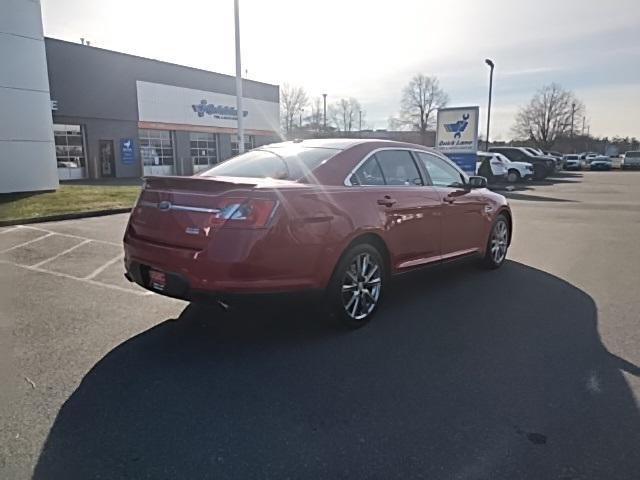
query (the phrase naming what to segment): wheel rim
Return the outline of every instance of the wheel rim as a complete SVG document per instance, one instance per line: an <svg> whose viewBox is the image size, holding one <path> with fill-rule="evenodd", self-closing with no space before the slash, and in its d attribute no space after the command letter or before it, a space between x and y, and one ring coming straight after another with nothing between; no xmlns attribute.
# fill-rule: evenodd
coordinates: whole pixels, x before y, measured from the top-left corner
<svg viewBox="0 0 640 480"><path fill-rule="evenodd" d="M511 172L509 173L508 174L508 180L513 183L514 182L516 182L518 177L516 173L515 172Z"/></svg>
<svg viewBox="0 0 640 480"><path fill-rule="evenodd" d="M342 298L345 311L354 320L363 320L373 311L377 304L380 295L382 276L382 269L377 260L368 253L363 253L356 256L345 272L342 284Z"/></svg>
<svg viewBox="0 0 640 480"><path fill-rule="evenodd" d="M501 263L504 259L506 255L508 242L508 228L506 222L503 220L499 220L494 227L491 239L491 256L493 261L497 264Z"/></svg>

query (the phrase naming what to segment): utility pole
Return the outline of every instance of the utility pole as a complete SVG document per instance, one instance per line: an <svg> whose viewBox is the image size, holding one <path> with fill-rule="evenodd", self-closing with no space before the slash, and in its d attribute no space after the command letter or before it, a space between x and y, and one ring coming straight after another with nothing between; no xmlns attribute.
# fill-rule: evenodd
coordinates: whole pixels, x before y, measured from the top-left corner
<svg viewBox="0 0 640 480"><path fill-rule="evenodd" d="M239 0L234 0L235 33L235 45L236 67L236 92L237 114L237 126L238 150L239 154L244 153L244 125L243 104L242 99L243 95L242 88L241 60L240 47L240 36L239 13Z"/></svg>
<svg viewBox="0 0 640 480"><path fill-rule="evenodd" d="M323 123L324 127L323 128L326 133L327 127L327 109L326 102L327 94L325 93L323 93L323 102L324 118Z"/></svg>
<svg viewBox="0 0 640 480"><path fill-rule="evenodd" d="M485 150L487 151L489 150L490 122L491 107L492 95L492 89L494 66L494 62L490 59L485 59L485 63L490 67L490 73L489 94L487 114L487 125L486 142L486 146Z"/></svg>
<svg viewBox="0 0 640 480"><path fill-rule="evenodd" d="M362 131L362 112L363 111L359 110L359 131Z"/></svg>
<svg viewBox="0 0 640 480"><path fill-rule="evenodd" d="M576 104L574 103L572 103L571 125L571 131L570 135L571 139L573 139L574 133L574 115L575 117Z"/></svg>
<svg viewBox="0 0 640 480"><path fill-rule="evenodd" d="M584 116L583 115L583 119L582 126L581 135L584 136L585 128L586 117Z"/></svg>

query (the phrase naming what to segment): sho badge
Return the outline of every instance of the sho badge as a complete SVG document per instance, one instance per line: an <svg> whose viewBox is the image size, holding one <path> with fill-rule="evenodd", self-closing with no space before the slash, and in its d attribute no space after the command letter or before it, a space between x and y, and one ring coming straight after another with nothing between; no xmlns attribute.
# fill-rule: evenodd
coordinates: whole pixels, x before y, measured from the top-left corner
<svg viewBox="0 0 640 480"><path fill-rule="evenodd" d="M196 227L188 227L185 229L185 233L191 235L197 235L200 233L200 229Z"/></svg>

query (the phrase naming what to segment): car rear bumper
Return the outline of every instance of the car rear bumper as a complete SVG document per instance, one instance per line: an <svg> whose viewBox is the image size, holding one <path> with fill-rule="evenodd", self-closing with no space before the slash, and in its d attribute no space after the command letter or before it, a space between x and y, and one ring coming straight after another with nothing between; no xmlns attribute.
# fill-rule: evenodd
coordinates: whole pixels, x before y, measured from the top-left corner
<svg viewBox="0 0 640 480"><path fill-rule="evenodd" d="M227 237L222 233L203 251L161 244L146 240L127 233L124 241L125 269L130 280L150 290L178 298L189 299L197 292L208 292L218 294L256 294L323 289L331 272L330 259L323 255L321 248L302 245L274 246L264 237L249 238L234 234ZM148 276L149 268L166 274L168 290L160 291L151 287Z"/></svg>
<svg viewBox="0 0 640 480"><path fill-rule="evenodd" d="M165 272L167 282L164 288L160 289L153 286L149 279L148 271L150 267L136 262L130 262L124 275L126 279L152 292L173 298L191 302L207 304L236 303L249 299L259 301L276 301L289 300L293 298L314 300L321 299L324 290L315 288L296 289L273 292L269 291L259 292L249 292L241 293L225 291L215 291L192 288L188 277L174 272Z"/></svg>

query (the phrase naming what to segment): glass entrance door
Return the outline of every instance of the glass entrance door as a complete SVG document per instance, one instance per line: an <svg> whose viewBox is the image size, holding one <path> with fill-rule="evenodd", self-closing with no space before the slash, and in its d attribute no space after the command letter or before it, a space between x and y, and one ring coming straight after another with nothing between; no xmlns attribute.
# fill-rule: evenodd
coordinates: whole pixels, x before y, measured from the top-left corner
<svg viewBox="0 0 640 480"><path fill-rule="evenodd" d="M105 178L115 177L115 165L114 144L114 140L99 140L99 147L100 173L101 177Z"/></svg>

